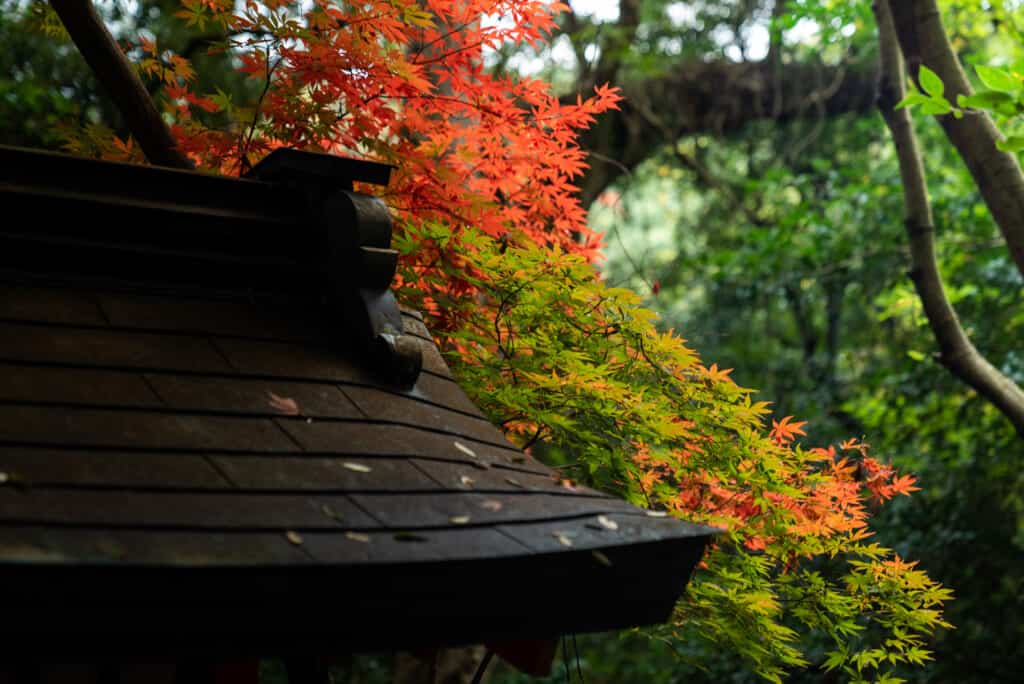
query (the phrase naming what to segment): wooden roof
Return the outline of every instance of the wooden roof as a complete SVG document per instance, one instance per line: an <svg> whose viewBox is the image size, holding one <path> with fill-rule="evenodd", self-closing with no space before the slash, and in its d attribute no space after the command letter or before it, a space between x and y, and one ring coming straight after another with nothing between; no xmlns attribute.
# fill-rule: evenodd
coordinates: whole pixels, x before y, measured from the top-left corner
<svg viewBox="0 0 1024 684"><path fill-rule="evenodd" d="M457 386L417 313L395 310L401 330L391 329L380 274L338 281L322 262L324 231L354 230L321 208L348 187L361 162L309 172L277 160L271 180L226 179L0 148L0 380L0 571L8 645L96 653L96 649L195 651L359 650L543 637L664 621L713 530L656 516L593 490L564 487L552 471L511 445ZM357 302L339 300L346 286L361 294ZM358 206L350 222L366 221Z"/></svg>

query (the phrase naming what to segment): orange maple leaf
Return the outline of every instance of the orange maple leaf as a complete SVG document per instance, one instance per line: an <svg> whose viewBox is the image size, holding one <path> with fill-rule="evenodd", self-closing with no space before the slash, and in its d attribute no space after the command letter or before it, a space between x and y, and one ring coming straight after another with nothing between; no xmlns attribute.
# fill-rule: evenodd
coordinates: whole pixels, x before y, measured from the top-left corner
<svg viewBox="0 0 1024 684"><path fill-rule="evenodd" d="M786 416L780 421L772 420L772 429L770 433L770 437L778 446L786 446L793 442L798 435L806 435L806 433L802 428L808 421L794 421L792 416Z"/></svg>

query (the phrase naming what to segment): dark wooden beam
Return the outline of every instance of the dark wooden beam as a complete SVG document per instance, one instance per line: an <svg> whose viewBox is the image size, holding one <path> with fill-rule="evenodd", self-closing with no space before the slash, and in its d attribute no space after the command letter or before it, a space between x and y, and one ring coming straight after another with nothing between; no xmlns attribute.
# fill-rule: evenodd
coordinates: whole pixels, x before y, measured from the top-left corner
<svg viewBox="0 0 1024 684"><path fill-rule="evenodd" d="M194 164L178 150L177 145L155 104L131 65L97 13L92 2L85 0L51 0L51 4L78 49L104 88L119 108L133 136L150 162L156 165L186 169L194 169Z"/></svg>

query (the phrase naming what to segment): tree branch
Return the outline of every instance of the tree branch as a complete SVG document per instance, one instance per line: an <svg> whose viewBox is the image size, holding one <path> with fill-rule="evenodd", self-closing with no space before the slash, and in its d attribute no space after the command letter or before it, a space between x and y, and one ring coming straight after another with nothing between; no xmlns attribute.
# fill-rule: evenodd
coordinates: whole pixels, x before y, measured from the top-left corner
<svg viewBox="0 0 1024 684"><path fill-rule="evenodd" d="M934 242L935 231L920 149L908 110L893 108L904 96L903 64L890 7L900 5L902 1L875 0L874 7L879 30L882 69L878 105L892 136L898 157L903 188L906 219L905 223L911 251L911 276L939 349L938 360L955 375L982 395L1009 419L1020 435L1024 436L1024 392L983 357L969 340L946 294L938 268Z"/></svg>
<svg viewBox="0 0 1024 684"><path fill-rule="evenodd" d="M1024 276L1024 175L1015 155L998 150L995 143L1002 138L986 112L967 111L961 120L947 114L937 117L947 135L966 164L981 194L1007 242L1011 255L1020 273ZM943 81L947 98L955 103L958 95L970 95L972 91L958 59L946 35L935 0L905 0L890 3L894 29L915 80L922 64L932 69Z"/></svg>
<svg viewBox="0 0 1024 684"><path fill-rule="evenodd" d="M756 120L768 118L782 122L805 118L810 115L831 117L850 112L866 112L874 107L876 80L875 65L863 63L829 66L796 63L784 64L779 72L766 62L690 61L681 63L664 75L611 82L622 87L625 98L620 110L602 114L595 125L583 134L583 147L603 156L590 159L591 167L581 183L581 199L586 207L607 187L621 176L624 169L631 169L668 144L675 144L681 137L698 133L729 134ZM650 125L652 115L667 125L663 127ZM604 163L602 157L618 160L616 165Z"/></svg>
<svg viewBox="0 0 1024 684"><path fill-rule="evenodd" d="M180 152L159 111L129 62L88 0L49 0L78 49L102 85L120 109L131 133L150 162L156 165L186 169L194 168L192 162Z"/></svg>

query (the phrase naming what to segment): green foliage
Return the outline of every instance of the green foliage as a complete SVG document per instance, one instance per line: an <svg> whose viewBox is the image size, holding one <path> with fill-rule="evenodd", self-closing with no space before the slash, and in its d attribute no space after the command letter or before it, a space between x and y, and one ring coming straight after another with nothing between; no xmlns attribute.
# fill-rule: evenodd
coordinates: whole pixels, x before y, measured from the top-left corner
<svg viewBox="0 0 1024 684"><path fill-rule="evenodd" d="M939 76L926 66L922 65L919 71L919 79L922 92L914 89L895 108L918 106L922 114L931 115L951 114L961 119L966 111L987 112L1008 135L995 144L1002 151L1018 153L1024 152L1024 134L1019 133L1024 115L1024 60L1019 60L1009 67L1001 68L978 64L975 69L982 88L970 95L958 94L955 107L946 97L944 85Z"/></svg>
<svg viewBox="0 0 1024 684"><path fill-rule="evenodd" d="M46 0L0 0L0 144L57 149L93 156L101 153L112 158L140 161L142 157L133 149L113 145L114 134L124 140L127 135L118 107L100 87L90 69L69 40L55 13ZM189 56L197 73L196 86L213 91L216 85L230 97L243 98L257 87L234 75L230 55L207 53L207 48L221 36L210 34L197 35L172 16L178 5L177 0L142 0L133 3L97 3L97 8L116 38L126 46L129 56L134 59L142 55L131 45L141 40L160 44L166 56L172 51ZM143 72L142 76L147 86L155 91L161 75Z"/></svg>
<svg viewBox="0 0 1024 684"><path fill-rule="evenodd" d="M480 293L472 302L453 300L439 303L460 321L443 339L454 371L478 404L526 447L544 444L539 453L558 465L568 478L617 493L637 503L725 529L690 585L672 624L657 634L673 641L728 652L769 681L781 681L790 669L810 664L810 649L824 642L823 658L855 679L886 676L891 666L927 658L926 636L946 624L939 609L950 593L883 547L868 541L866 497L909 493L912 479L899 477L867 456L865 447L852 439L836 449L805 449L793 444L803 425L785 419L764 425L767 408L716 366L703 366L697 354L672 333L656 331L655 317L632 291L607 286L583 258L536 247L509 247L472 233L462 236L462 258L449 267L425 271L409 266L403 276L406 298L424 308L423 281L468 278ZM408 251L451 240L451 230L441 224L408 225L402 248ZM700 667L701 656L685 659Z"/></svg>
<svg viewBox="0 0 1024 684"><path fill-rule="evenodd" d="M404 251L437 249L438 261L429 269L405 264L405 296L415 307L446 315L445 341L458 373L492 417L572 479L604 488L641 503L730 529L697 574L672 626L646 634L648 659L626 658L637 637L592 640L583 666L589 681L747 681L752 670L768 678L914 679L954 681L1012 679L1021 612L1024 482L1016 463L1020 449L999 416L928 361L932 343L903 272L900 200L895 166L877 118L867 115L830 122L754 125L733 139L689 138L636 172L635 181L592 213L614 231L607 279L646 291L667 316L659 321L629 291L605 285L577 258L503 243L441 223L412 224L401 238ZM999 365L1019 379L1024 364L1012 346L1024 324L1019 279L993 240L996 232L963 171L931 130L924 143L941 154L929 170L940 233L940 259L973 335ZM670 13L671 1L641 2L644 26L621 51L623 75L664 73L681 61L726 55L765 18L766 4L697 2L681 18ZM859 536L865 528L800 531L827 512L844 513L838 528L877 512L863 485L864 464L874 463L857 445L831 454L776 441L796 424L764 425L766 407L716 366L705 367L692 349L665 331L672 325L688 332L702 349L778 403L777 415L797 414L812 420L820 444L868 434L883 454L923 475L926 491L877 511L881 541L900 552L892 555ZM835 64L847 46L873 45L867 2L792 2L775 27L780 32L815 23L815 38L788 45L790 54ZM141 2L137 15L120 19L128 34L145 18L162 49L150 54L153 84L168 61L164 46L187 49L197 35L165 20L172 2ZM223 72L224 55L215 65L196 67L216 107L243 124L258 78L240 86ZM919 106L1016 110L1016 93L986 88L974 102L947 103L943 85L925 74ZM937 607L949 594L899 557L923 557L923 566L959 591L950 613L959 630L947 631ZM951 3L969 21L956 22L958 46L987 34L978 1ZM87 143L119 128L115 116L84 105L79 114ZM698 184L678 163L680 152L697 160L723 182L715 188ZM17 74L8 83L49 93L52 79ZM584 29L582 44L612 27L593 21ZM932 648L940 653L930 670L916 667ZM1001 17L1009 16L997 1L984 5ZM62 95L61 107L87 100ZM650 251L632 253L643 235ZM984 653L1007 654L993 665Z"/></svg>
<svg viewBox="0 0 1024 684"><path fill-rule="evenodd" d="M647 303L664 314L661 326L687 330L696 348L712 351L719 364L736 367L735 377L777 401L777 412L807 417L822 441L840 440L845 435L867 435L876 451L919 475L923 492L895 501L877 514L878 540L919 561L929 574L957 592L946 614L957 630L940 630L928 644L936 656L925 668L897 667L897 676L911 681L1012 682L1024 666L1018 651L1024 570L1024 477L1019 466L1021 446L1012 429L998 413L931 359L936 348L907 274L898 168L881 121L873 115L842 118L822 125L795 156L787 153L809 136L804 126L754 125L731 140L696 138L679 143L721 184L710 188L669 154L651 161L591 212L594 225L610 232L607 279L650 293ZM963 321L978 346L1012 378L1024 380L1019 344L1024 311L1022 283L968 173L934 121L919 122L935 216L940 266ZM684 681L747 681L736 667L695 654L710 671L685 670ZM811 668L789 679L816 683L825 675ZM810 657L813 663L827 662L825 642Z"/></svg>

